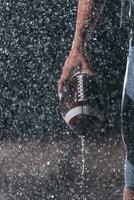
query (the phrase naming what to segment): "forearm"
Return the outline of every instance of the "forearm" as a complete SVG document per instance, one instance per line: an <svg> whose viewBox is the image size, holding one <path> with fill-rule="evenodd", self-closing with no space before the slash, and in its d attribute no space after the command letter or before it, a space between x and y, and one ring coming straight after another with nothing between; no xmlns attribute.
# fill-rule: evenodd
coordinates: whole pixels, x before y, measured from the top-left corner
<svg viewBox="0 0 134 200"><path fill-rule="evenodd" d="M92 30L94 28L96 23L103 8L106 0L96 0L97 2L97 3L93 0L79 0L77 12L77 18L76 27L75 31L74 38L72 46L72 50L74 48L78 49L80 48L84 48L84 46L86 39L86 35L87 31L86 30L88 25L92 26ZM94 14L93 12L93 7L96 5L94 4L98 4L97 5L95 12ZM91 21L91 23L88 22Z"/></svg>

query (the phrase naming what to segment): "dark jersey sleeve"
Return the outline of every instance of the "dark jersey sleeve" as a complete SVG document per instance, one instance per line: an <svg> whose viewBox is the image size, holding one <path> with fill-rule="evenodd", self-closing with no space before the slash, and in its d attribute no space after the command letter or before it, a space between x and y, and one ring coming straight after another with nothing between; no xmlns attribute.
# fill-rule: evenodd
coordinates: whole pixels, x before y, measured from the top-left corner
<svg viewBox="0 0 134 200"><path fill-rule="evenodd" d="M134 29L134 4L133 0L121 0L121 8L120 23L120 27L122 27L122 26L127 28L128 26L130 29Z"/></svg>

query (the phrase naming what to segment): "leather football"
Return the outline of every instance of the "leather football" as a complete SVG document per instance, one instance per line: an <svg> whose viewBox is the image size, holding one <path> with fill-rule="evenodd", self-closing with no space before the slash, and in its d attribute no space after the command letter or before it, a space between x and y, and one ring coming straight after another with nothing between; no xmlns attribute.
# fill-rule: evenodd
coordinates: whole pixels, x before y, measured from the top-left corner
<svg viewBox="0 0 134 200"><path fill-rule="evenodd" d="M84 135L91 132L96 128L100 128L104 117L103 114L103 103L101 95L98 84L97 84L95 76L92 76L82 71L78 71L73 75L66 80L63 86L61 95L60 100L60 110L63 118L71 130L77 134Z"/></svg>

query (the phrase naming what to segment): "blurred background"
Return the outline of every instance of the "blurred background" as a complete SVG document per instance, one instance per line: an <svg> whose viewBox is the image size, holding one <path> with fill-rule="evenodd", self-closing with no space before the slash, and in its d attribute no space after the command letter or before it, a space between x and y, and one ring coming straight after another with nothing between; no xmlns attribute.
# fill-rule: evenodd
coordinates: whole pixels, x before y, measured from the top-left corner
<svg viewBox="0 0 134 200"><path fill-rule="evenodd" d="M120 110L122 89L126 63L128 36L128 28L119 28L120 22L120 1L113 2L108 0L95 32L87 43L87 53L93 67L97 74L97 78L100 84L100 92L104 95L106 102L104 109L105 120L100 130L94 127L94 131L91 135L87 135L85 139L84 153L85 161L85 173L82 177L82 139L70 131L63 120L58 106L59 102L57 94L57 82L60 76L61 69L69 53L71 46L75 29L77 5L78 1L74 0L37 0L1 0L0 5L0 110L0 196L0 200L30 200L36 199L41 200L65 200L69 198L71 200L84 200L84 198L90 200L113 199L122 199L123 181L123 167L124 153L120 131Z"/></svg>

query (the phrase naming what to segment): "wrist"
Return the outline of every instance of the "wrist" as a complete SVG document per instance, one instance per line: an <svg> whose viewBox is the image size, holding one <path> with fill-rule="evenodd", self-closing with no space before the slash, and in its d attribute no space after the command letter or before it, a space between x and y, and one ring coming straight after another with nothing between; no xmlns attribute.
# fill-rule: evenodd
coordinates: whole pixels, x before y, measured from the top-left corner
<svg viewBox="0 0 134 200"><path fill-rule="evenodd" d="M71 48L72 51L80 52L84 52L85 51L84 48L85 50L84 45L85 47L84 42L80 43L82 42L74 42L74 40Z"/></svg>
<svg viewBox="0 0 134 200"><path fill-rule="evenodd" d="M85 33L81 31L82 32L75 32L75 33L72 45L72 49L75 49L83 51L84 49L86 40Z"/></svg>

